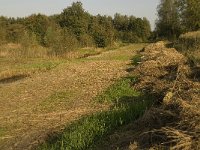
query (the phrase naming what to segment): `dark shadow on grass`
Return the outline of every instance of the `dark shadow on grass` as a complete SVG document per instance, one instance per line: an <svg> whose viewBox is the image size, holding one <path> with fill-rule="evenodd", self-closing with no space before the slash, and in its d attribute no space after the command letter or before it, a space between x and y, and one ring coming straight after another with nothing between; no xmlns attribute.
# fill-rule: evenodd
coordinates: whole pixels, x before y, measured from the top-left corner
<svg viewBox="0 0 200 150"><path fill-rule="evenodd" d="M190 78L191 79L196 82L200 82L200 67L193 67L191 75L189 76Z"/></svg>
<svg viewBox="0 0 200 150"><path fill-rule="evenodd" d="M138 54L136 54L131 60L131 62L127 65L132 67L127 68L126 71L127 72L129 73L134 71L135 67L141 63L142 59L142 55Z"/></svg>
<svg viewBox="0 0 200 150"><path fill-rule="evenodd" d="M134 71L135 67L131 67L127 69L126 68L126 72L130 73L130 72Z"/></svg>
<svg viewBox="0 0 200 150"><path fill-rule="evenodd" d="M0 84L7 84L15 82L19 80L21 80L29 76L27 75L14 75L14 76L6 78L4 78L0 80Z"/></svg>

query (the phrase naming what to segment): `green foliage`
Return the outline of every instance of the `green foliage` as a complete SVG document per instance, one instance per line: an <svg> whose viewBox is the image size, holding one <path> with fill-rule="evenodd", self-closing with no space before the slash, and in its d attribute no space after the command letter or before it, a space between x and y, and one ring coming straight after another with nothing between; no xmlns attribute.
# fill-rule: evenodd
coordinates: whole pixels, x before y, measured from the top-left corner
<svg viewBox="0 0 200 150"><path fill-rule="evenodd" d="M4 44L6 41L6 31L4 27L3 29L0 25L0 45Z"/></svg>
<svg viewBox="0 0 200 150"><path fill-rule="evenodd" d="M50 21L48 17L44 15L40 14L36 14L32 15L28 17L25 19L23 24L27 27L26 28L35 34L39 43L42 45L44 45L44 37L48 28L50 25Z"/></svg>
<svg viewBox="0 0 200 150"><path fill-rule="evenodd" d="M7 32L6 34L7 31L6 27L7 29L7 18L3 17L0 17L0 45L4 44L5 42L6 44L6 40Z"/></svg>
<svg viewBox="0 0 200 150"><path fill-rule="evenodd" d="M26 49L31 48L38 45L37 38L36 40L36 35L33 33L25 31L23 36L21 37L20 42L23 48Z"/></svg>
<svg viewBox="0 0 200 150"><path fill-rule="evenodd" d="M128 17L128 16L125 15L125 16L119 14L115 14L113 21L115 23L113 23L116 30L117 38L117 39L127 43L132 43L143 42L147 41L150 36L151 32L150 24L148 20L146 18L140 19L142 18L136 18L133 16Z"/></svg>
<svg viewBox="0 0 200 150"><path fill-rule="evenodd" d="M113 44L114 40L114 28L112 22L112 18L105 16L101 16L99 15L95 17L91 17L91 21L89 25L89 32L92 36L94 40L97 47L104 47L111 46Z"/></svg>
<svg viewBox="0 0 200 150"><path fill-rule="evenodd" d="M200 29L200 1L198 0L177 0L178 7L182 21L182 23L181 21L183 27L185 31L195 31L199 29Z"/></svg>
<svg viewBox="0 0 200 150"><path fill-rule="evenodd" d="M21 44L24 49L28 48L28 49L32 48L37 45L48 48L52 51L48 54L59 55L63 55L68 52L77 48L78 47L112 47L116 41L124 42L128 43L143 42L147 41L151 33L150 28L150 24L146 18L137 18L133 16L124 16L117 13L114 18L107 16L102 16L100 15L94 16L90 14L84 10L81 2L73 2L72 5L64 9L62 13L55 15L50 16L46 16L41 14L34 14L30 16L23 18L12 18L0 17L0 44L10 43L14 43Z"/></svg>
<svg viewBox="0 0 200 150"><path fill-rule="evenodd" d="M180 21L179 14L177 7L176 0L161 0L160 5L158 7L158 17L159 17L156 24L156 30L159 37L169 39L175 39L180 35L181 31Z"/></svg>
<svg viewBox="0 0 200 150"><path fill-rule="evenodd" d="M25 33L25 27L21 24L13 23L15 24L10 24L7 28L7 39L9 42L18 43L20 42L22 38Z"/></svg>
<svg viewBox="0 0 200 150"><path fill-rule="evenodd" d="M51 54L58 55L62 55L68 52L77 48L78 46L78 42L77 40L72 33L65 28L63 29L59 28L55 28L49 27L47 30L46 34L44 40L45 38L45 45L50 48L51 48Z"/></svg>
<svg viewBox="0 0 200 150"><path fill-rule="evenodd" d="M95 42L92 36L87 34L84 34L79 37L80 46L83 47L94 47L95 43Z"/></svg>
<svg viewBox="0 0 200 150"><path fill-rule="evenodd" d="M136 66L137 65L143 60L141 58L142 56L138 54L139 55L135 55L132 59L132 65Z"/></svg>
<svg viewBox="0 0 200 150"><path fill-rule="evenodd" d="M172 40L177 39L180 34L190 31L195 31L200 29L200 1L198 0L161 0L159 5L158 8L158 19L156 25L156 32L158 37L167 39Z"/></svg>
<svg viewBox="0 0 200 150"><path fill-rule="evenodd" d="M45 143L38 149L45 150L53 150L60 149L77 150L92 149L96 142L104 136L120 126L132 122L136 119L143 114L146 109L151 106L152 102L152 97L143 97L133 90L130 85L131 83L131 79L123 79L118 82L112 86L100 96L105 98L116 105L114 108L107 111L98 113L90 116L87 116L78 121L77 121L66 127L60 135L51 139L46 143ZM116 98L122 98L116 103Z"/></svg>
<svg viewBox="0 0 200 150"><path fill-rule="evenodd" d="M88 28L88 22L90 15L83 9L82 4L81 2L75 2L71 4L73 5L72 6L65 9L63 11L60 16L60 22L59 22L61 27L66 27L70 29L75 35L78 38L82 35L86 33Z"/></svg>

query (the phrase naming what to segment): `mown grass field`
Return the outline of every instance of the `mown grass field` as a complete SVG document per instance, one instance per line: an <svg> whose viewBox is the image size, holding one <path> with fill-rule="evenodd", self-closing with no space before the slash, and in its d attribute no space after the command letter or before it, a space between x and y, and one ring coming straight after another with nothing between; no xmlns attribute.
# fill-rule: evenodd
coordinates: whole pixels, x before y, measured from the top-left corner
<svg viewBox="0 0 200 150"><path fill-rule="evenodd" d="M0 149L7 149L11 148L22 149L36 146L47 137L47 135L54 131L60 131L64 129L66 125L84 116L92 116L87 119L81 119L84 128L88 126L87 121L91 122L94 125L98 124L99 131L94 128L91 136L90 143L99 136L100 137L109 132L119 125L123 124L127 121L126 114L129 113L130 109L126 107L118 107L116 100L124 96L138 96L139 94L131 89L130 90L129 83L130 79L118 80L121 78L127 76L127 70L131 65L131 59L135 54L136 51L142 49L145 44L135 44L109 50L104 50L100 53L90 54L87 49L85 51L83 57L75 58L38 58L26 59L19 58L15 59L11 58L1 57L0 72L1 76L0 89ZM19 78L11 80L9 79L14 77L19 74L29 74L23 78ZM73 136L78 136L74 133L81 130L79 123L74 123L73 127L79 129L73 133ZM118 118L115 123L108 120L111 117ZM108 111L110 106L116 104L115 109ZM137 112L133 116L137 116L143 111L132 110ZM83 134L87 133L91 129L87 129L81 133ZM111 127L105 128L105 127L111 123ZM70 134L66 133L66 138L68 138ZM85 143L80 141L80 145ZM12 72L7 74L4 72ZM119 80L116 85L114 83ZM102 126L104 123L106 126ZM114 85L114 87L109 85Z"/></svg>

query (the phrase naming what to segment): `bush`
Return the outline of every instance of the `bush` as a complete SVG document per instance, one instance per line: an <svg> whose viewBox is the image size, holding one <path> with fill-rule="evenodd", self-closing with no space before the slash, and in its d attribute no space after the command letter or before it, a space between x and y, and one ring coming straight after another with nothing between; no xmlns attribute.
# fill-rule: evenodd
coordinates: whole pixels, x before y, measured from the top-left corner
<svg viewBox="0 0 200 150"><path fill-rule="evenodd" d="M6 30L0 26L0 45L4 44L6 41Z"/></svg>
<svg viewBox="0 0 200 150"><path fill-rule="evenodd" d="M51 49L51 55L62 55L68 52L77 48L78 46L78 42L74 35L67 30L69 29L64 28L64 29L48 27L47 32L45 38L45 45Z"/></svg>
<svg viewBox="0 0 200 150"><path fill-rule="evenodd" d="M7 31L6 38L8 42L17 43L19 43L23 37L26 31L24 26L21 24L16 23L12 24L7 27Z"/></svg>
<svg viewBox="0 0 200 150"><path fill-rule="evenodd" d="M182 50L196 50L200 48L200 31L195 31L197 32L190 32L180 35L178 43L180 45Z"/></svg>
<svg viewBox="0 0 200 150"><path fill-rule="evenodd" d="M83 34L85 35L81 35L79 38L80 46L83 47L92 47L96 44L94 44L95 42L93 38L89 35L87 34Z"/></svg>
<svg viewBox="0 0 200 150"><path fill-rule="evenodd" d="M36 35L33 33L25 31L23 36L21 37L20 41L19 41L22 47L26 49L33 47L38 45L37 38L36 40Z"/></svg>

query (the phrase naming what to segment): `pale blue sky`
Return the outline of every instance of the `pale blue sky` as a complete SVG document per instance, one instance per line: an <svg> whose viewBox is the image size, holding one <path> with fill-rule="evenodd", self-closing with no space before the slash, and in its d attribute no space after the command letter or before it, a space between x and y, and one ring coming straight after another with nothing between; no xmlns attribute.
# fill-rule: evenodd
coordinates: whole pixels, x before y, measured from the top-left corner
<svg viewBox="0 0 200 150"><path fill-rule="evenodd" d="M133 15L137 17L147 17L150 21L153 28L154 28L154 22L157 16L156 15L156 9L159 2L159 0L80 0L83 4L83 8L84 6L85 10L94 15L99 14L106 15L110 15L112 16L117 12L122 14ZM76 0L0 0L0 16L15 17L21 17L28 16L31 14L36 13L40 13L48 15L57 14L61 12L62 12L62 10L68 6L70 6L73 1L78 1Z"/></svg>

